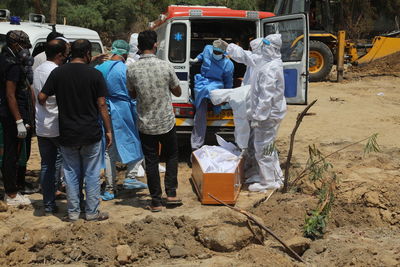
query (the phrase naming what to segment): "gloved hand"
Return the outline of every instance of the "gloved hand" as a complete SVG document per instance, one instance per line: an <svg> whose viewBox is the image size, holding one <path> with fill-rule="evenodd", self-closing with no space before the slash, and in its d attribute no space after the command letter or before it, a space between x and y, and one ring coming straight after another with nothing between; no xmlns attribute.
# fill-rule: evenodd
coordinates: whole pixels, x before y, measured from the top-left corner
<svg viewBox="0 0 400 267"><path fill-rule="evenodd" d="M191 57L189 61L190 64L197 63L199 61L198 58L192 59Z"/></svg>
<svg viewBox="0 0 400 267"><path fill-rule="evenodd" d="M239 159L241 159L247 156L247 151L248 153L247 148L245 148L243 149L242 150L239 156Z"/></svg>
<svg viewBox="0 0 400 267"><path fill-rule="evenodd" d="M260 122L256 120L252 120L250 124L251 129L252 128L256 128L260 127Z"/></svg>
<svg viewBox="0 0 400 267"><path fill-rule="evenodd" d="M22 119L21 119L17 121L16 122L17 126L17 130L18 134L17 133L17 138L21 138L22 139L26 137L27 135L27 130L24 124Z"/></svg>
<svg viewBox="0 0 400 267"><path fill-rule="evenodd" d="M221 39L220 39L222 47L225 49L222 49L226 51L227 48L229 44L225 41Z"/></svg>

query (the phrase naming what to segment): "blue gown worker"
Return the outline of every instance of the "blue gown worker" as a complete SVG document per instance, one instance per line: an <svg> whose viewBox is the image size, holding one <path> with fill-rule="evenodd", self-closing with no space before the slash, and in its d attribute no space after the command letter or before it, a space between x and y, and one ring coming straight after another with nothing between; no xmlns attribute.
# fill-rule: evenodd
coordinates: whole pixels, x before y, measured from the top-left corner
<svg viewBox="0 0 400 267"><path fill-rule="evenodd" d="M129 49L129 45L126 41L120 40L115 40L112 45L112 55L111 60L107 61L96 67L103 75L107 84L108 94L106 98L111 118L113 133L113 145L106 152L106 190L102 196L103 200L110 200L115 197L116 161L127 164L127 175L129 175L130 170L134 168L137 162L143 160L143 155L139 138L138 130L136 124L136 103L131 98L128 93L126 75L127 68L125 64ZM136 189L146 189L147 185L137 180L133 176L131 183Z"/></svg>
<svg viewBox="0 0 400 267"><path fill-rule="evenodd" d="M202 53L201 53L190 63L202 62L201 69L201 73L195 75L195 85L194 89L195 95L195 102L194 102L196 109L191 137L191 144L192 150L199 149L204 144L205 140L207 125L207 110L209 95L210 92L215 89L232 88L233 84L233 78L234 66L231 60L224 55L226 48L226 43L220 39L213 41L213 45L206 45ZM218 107L215 107L213 112L218 113Z"/></svg>

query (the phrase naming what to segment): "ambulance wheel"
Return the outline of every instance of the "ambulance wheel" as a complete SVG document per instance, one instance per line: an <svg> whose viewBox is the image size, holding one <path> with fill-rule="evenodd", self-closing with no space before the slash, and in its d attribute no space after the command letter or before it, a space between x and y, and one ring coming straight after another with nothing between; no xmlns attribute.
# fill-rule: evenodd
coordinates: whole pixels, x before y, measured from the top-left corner
<svg viewBox="0 0 400 267"><path fill-rule="evenodd" d="M313 40L314 41L310 41L309 62L309 80L312 82L316 82L320 81L325 80L331 71L333 64L333 55L330 49L327 45L322 42Z"/></svg>

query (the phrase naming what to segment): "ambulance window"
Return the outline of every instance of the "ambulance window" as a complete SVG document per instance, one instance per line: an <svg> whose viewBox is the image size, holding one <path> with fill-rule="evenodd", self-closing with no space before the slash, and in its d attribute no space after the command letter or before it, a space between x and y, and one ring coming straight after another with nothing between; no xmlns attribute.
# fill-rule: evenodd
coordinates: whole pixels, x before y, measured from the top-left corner
<svg viewBox="0 0 400 267"><path fill-rule="evenodd" d="M0 34L0 52L2 51L3 47L7 46L6 45L6 35Z"/></svg>
<svg viewBox="0 0 400 267"><path fill-rule="evenodd" d="M304 48L303 39L304 33L303 24L301 19L291 19L293 20L288 20L264 24L264 31L265 35L280 33L282 40L281 54L283 62L297 61L301 61L304 52Z"/></svg>
<svg viewBox="0 0 400 267"><path fill-rule="evenodd" d="M45 42L40 42L36 44L32 53L33 58L34 57L39 54L45 51Z"/></svg>
<svg viewBox="0 0 400 267"><path fill-rule="evenodd" d="M92 46L92 56L96 56L97 55L102 54L102 50L100 45L99 43L91 42Z"/></svg>
<svg viewBox="0 0 400 267"><path fill-rule="evenodd" d="M170 35L169 48L169 61L175 63L184 63L186 60L186 43L187 35L186 24L182 23L174 23L171 27Z"/></svg>

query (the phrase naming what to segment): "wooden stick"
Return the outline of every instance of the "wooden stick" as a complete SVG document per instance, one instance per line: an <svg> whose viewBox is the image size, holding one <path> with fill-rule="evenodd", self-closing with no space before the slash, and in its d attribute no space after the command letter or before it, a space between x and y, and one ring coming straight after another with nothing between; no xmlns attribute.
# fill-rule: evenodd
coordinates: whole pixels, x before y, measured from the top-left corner
<svg viewBox="0 0 400 267"><path fill-rule="evenodd" d="M268 228L262 224L249 213L241 208L229 206L229 205L215 197L212 194L208 193L208 195L216 201L225 206L229 208L242 214L252 221L258 226L263 229L267 232L279 242L289 251L290 251L295 258L300 261L304 263L306 262L294 251L282 240L277 236Z"/></svg>
<svg viewBox="0 0 400 267"><path fill-rule="evenodd" d="M272 195L276 190L275 188L269 195L264 197L253 204L253 208L257 208L258 206L264 202L268 201Z"/></svg>
<svg viewBox="0 0 400 267"><path fill-rule="evenodd" d="M307 111L317 102L317 98L307 106L302 112L298 114L295 126L292 131L290 139L290 144L286 163L285 170L285 176L284 185L282 191L284 193L288 192L289 186L289 178L290 180L289 172L292 155L294 146L295 139L295 135L301 123L303 118L307 113Z"/></svg>

